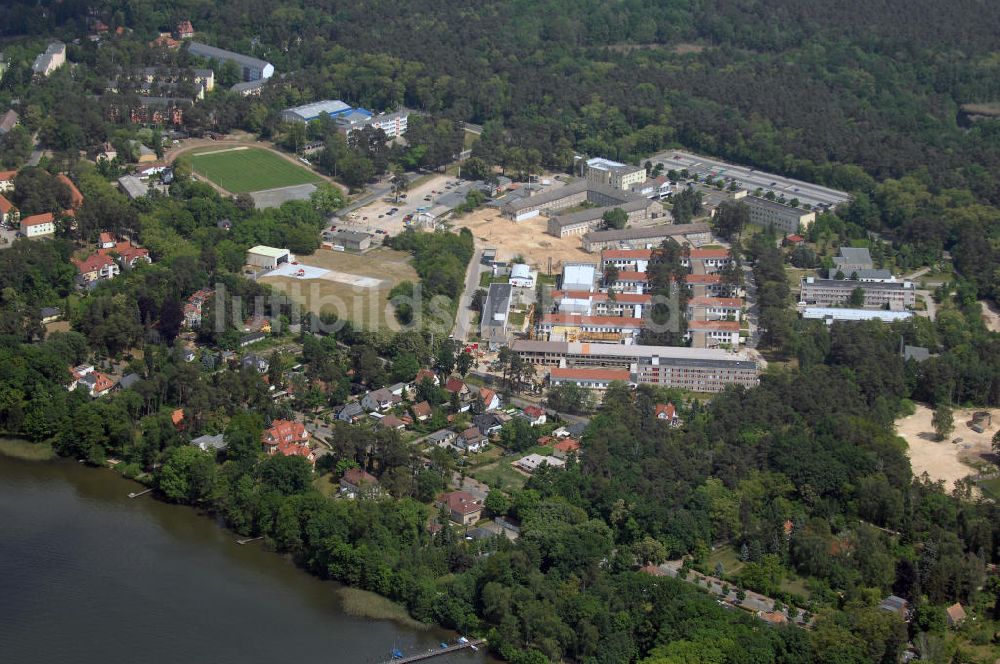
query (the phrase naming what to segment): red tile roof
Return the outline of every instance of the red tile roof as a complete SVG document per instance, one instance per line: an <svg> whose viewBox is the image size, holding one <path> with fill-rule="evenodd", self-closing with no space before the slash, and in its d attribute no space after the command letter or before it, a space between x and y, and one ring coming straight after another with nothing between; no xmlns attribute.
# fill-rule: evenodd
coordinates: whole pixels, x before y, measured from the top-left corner
<svg viewBox="0 0 1000 664"><path fill-rule="evenodd" d="M444 389L449 392L453 393L457 393L461 392L464 387L465 389L465 383L457 378L449 378L447 381Z"/></svg>
<svg viewBox="0 0 1000 664"><path fill-rule="evenodd" d="M723 259L732 257L729 249L691 249L690 252L689 257L694 260L705 259Z"/></svg>
<svg viewBox="0 0 1000 664"><path fill-rule="evenodd" d="M738 332L740 329L740 323L735 321L696 321L692 320L687 323L690 330L717 330L733 332Z"/></svg>
<svg viewBox="0 0 1000 664"><path fill-rule="evenodd" d="M496 392L491 389L484 387L480 389L480 396L484 404L489 404L496 396Z"/></svg>
<svg viewBox="0 0 1000 664"><path fill-rule="evenodd" d="M603 302L611 300L609 294L604 292L595 292L572 290L567 291L557 290L552 292L552 299L590 299L594 302ZM615 293L615 301L625 304L648 304L652 302L652 294L620 293Z"/></svg>
<svg viewBox="0 0 1000 664"><path fill-rule="evenodd" d="M281 442L307 442L310 438L310 433L307 431L302 423L291 421L278 419L273 421L271 427L265 430L262 435L262 441L265 445L272 446L278 445Z"/></svg>
<svg viewBox="0 0 1000 664"><path fill-rule="evenodd" d="M685 276L685 282L689 284L713 284L721 282L721 275L717 274L710 274L702 275L690 274Z"/></svg>
<svg viewBox="0 0 1000 664"><path fill-rule="evenodd" d="M672 420L676 418L676 409L673 403L669 403L665 404L655 404L655 416L659 419L665 419Z"/></svg>
<svg viewBox="0 0 1000 664"><path fill-rule="evenodd" d="M71 260L81 274L85 274L100 271L102 268L114 265L114 261L108 256L100 254L93 254L84 259L71 258Z"/></svg>
<svg viewBox="0 0 1000 664"><path fill-rule="evenodd" d="M7 198L0 194L0 213L5 215L15 208L13 205Z"/></svg>
<svg viewBox="0 0 1000 664"><path fill-rule="evenodd" d="M601 381L623 381L628 382L630 379L630 372L625 369L575 368L563 368L553 367L550 374L552 379L584 380Z"/></svg>
<svg viewBox="0 0 1000 664"><path fill-rule="evenodd" d="M425 418L431 416L432 412L432 408L426 400L412 406L411 409L415 417L420 418Z"/></svg>
<svg viewBox="0 0 1000 664"><path fill-rule="evenodd" d="M9 170L7 171L0 171L0 181L4 182L8 182L14 180L18 172L14 170Z"/></svg>
<svg viewBox="0 0 1000 664"><path fill-rule="evenodd" d="M364 485L370 485L377 484L378 482L377 478L360 468L355 467L350 469L345 472L341 479L346 482L356 487L360 487Z"/></svg>
<svg viewBox="0 0 1000 664"><path fill-rule="evenodd" d="M481 511L482 507L481 503L471 494L467 492L459 490L443 494L438 497L438 504L446 505L448 509L452 512L464 515L468 515L477 511Z"/></svg>
<svg viewBox="0 0 1000 664"><path fill-rule="evenodd" d="M703 296L701 297L693 297L688 301L689 305L700 305L710 307L721 307L742 308L744 302L739 298L711 297Z"/></svg>
<svg viewBox="0 0 1000 664"><path fill-rule="evenodd" d="M625 281L644 282L648 281L647 273L643 272L625 271L620 271L617 277L617 281Z"/></svg>
<svg viewBox="0 0 1000 664"><path fill-rule="evenodd" d="M56 179L67 187L70 192L71 208L76 209L80 207L84 202L84 198L82 194L70 178L64 174L61 173L56 176Z"/></svg>
<svg viewBox="0 0 1000 664"><path fill-rule="evenodd" d="M567 438L557 443L553 447L554 450L565 453L578 452L581 448L581 444L577 441L571 438Z"/></svg>
<svg viewBox="0 0 1000 664"><path fill-rule="evenodd" d="M534 419L537 419L543 415L544 415L544 411L542 408L535 406L529 406L524 408L523 407L523 412L530 417Z"/></svg>
<svg viewBox="0 0 1000 664"><path fill-rule="evenodd" d="M41 214L32 215L25 217L23 217L20 222L22 226L27 227L45 224L54 222L55 218L52 213L43 213Z"/></svg>

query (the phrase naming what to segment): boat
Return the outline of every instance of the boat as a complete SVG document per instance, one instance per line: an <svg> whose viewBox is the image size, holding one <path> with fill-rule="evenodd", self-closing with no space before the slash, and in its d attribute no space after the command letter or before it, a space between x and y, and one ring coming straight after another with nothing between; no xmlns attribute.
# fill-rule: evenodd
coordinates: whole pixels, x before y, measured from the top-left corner
<svg viewBox="0 0 1000 664"><path fill-rule="evenodd" d="M464 644L468 643L468 639L464 636L460 636L457 640L457 643L462 644Z"/></svg>
<svg viewBox="0 0 1000 664"><path fill-rule="evenodd" d="M395 659L402 659L403 655L402 651L396 648L395 647L392 651L392 658Z"/></svg>
<svg viewBox="0 0 1000 664"><path fill-rule="evenodd" d="M438 645L443 649L447 649L449 646L450 645L446 642L442 642Z"/></svg>

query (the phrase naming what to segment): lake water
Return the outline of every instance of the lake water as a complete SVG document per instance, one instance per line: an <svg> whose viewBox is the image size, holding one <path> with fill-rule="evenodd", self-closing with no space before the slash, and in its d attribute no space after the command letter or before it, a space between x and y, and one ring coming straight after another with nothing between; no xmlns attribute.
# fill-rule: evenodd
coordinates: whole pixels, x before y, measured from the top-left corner
<svg viewBox="0 0 1000 664"><path fill-rule="evenodd" d="M147 496L129 500L127 494L140 488L110 471L85 468L73 462L30 462L0 456L0 660L6 664L36 663L105 664L123 662L141 664L374 663L387 661L394 646L409 654L426 650L456 635L435 629L417 630L394 622L357 618L342 611L334 583L317 580L257 544L236 545L236 536L190 508L162 503ZM428 660L432 664L483 664L489 660L483 654L466 651Z"/></svg>

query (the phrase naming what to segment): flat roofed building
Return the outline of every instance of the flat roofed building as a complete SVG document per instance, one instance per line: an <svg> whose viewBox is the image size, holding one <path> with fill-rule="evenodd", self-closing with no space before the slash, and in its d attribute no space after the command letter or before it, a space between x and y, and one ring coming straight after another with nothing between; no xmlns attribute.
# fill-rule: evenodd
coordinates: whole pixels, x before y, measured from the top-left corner
<svg viewBox="0 0 1000 664"><path fill-rule="evenodd" d="M815 221L816 215L815 211L809 211L783 204L760 197L748 196L742 199L749 211L750 222L765 228L772 227L785 234L795 234L805 230Z"/></svg>
<svg viewBox="0 0 1000 664"><path fill-rule="evenodd" d="M355 251L364 251L370 248L373 235L364 232L347 230L339 230L324 236L330 241L338 244L348 250Z"/></svg>
<svg viewBox="0 0 1000 664"><path fill-rule="evenodd" d="M631 381L631 375L628 369L578 368L562 368L556 367L550 370L550 385L555 386L567 384L573 384L588 389L607 389L610 383L618 381L627 383Z"/></svg>
<svg viewBox="0 0 1000 664"><path fill-rule="evenodd" d="M188 50L191 54L211 60L222 62L232 62L239 68L243 81L255 81L270 78L274 73L274 66L270 63L260 59L230 51L199 42L191 41L188 46Z"/></svg>
<svg viewBox="0 0 1000 664"><path fill-rule="evenodd" d="M597 266L589 263L566 263L563 268L561 286L563 290L588 291L593 290L596 282L597 274Z"/></svg>
<svg viewBox="0 0 1000 664"><path fill-rule="evenodd" d="M887 323L910 319L914 314L910 311L899 311L877 310L831 307L807 307L802 312L802 317L806 319L823 320L829 325L835 322L853 322L873 320L881 320Z"/></svg>
<svg viewBox="0 0 1000 664"><path fill-rule="evenodd" d="M867 281L819 279L807 276L800 281L800 302L805 304L826 307L848 303L853 293L858 289L863 290L863 308L888 308L895 311L912 308L915 302L915 291L914 284L908 281L890 282L873 282Z"/></svg>
<svg viewBox="0 0 1000 664"><path fill-rule="evenodd" d="M629 369L634 382L679 388L697 392L719 392L729 385L752 387L758 384L760 370L757 362L744 353L737 353L716 349L596 343L579 343L526 340L515 340L510 348L531 364L569 368L597 367Z"/></svg>
<svg viewBox="0 0 1000 664"><path fill-rule="evenodd" d="M672 238L682 244L697 246L708 243L711 239L709 223L700 222L689 224L667 224L637 228L627 228L619 230L591 231L582 237L582 250L589 252L596 252L608 249L630 249L658 247L665 239Z"/></svg>
<svg viewBox="0 0 1000 664"><path fill-rule="evenodd" d="M663 206L658 201L645 198L639 198L610 206L591 208L557 216L550 217L547 223L547 232L556 237L564 237L572 235L582 235L593 230L597 230L602 227L604 214L612 210L620 209L626 213L628 223L658 218L664 215Z"/></svg>
<svg viewBox="0 0 1000 664"><path fill-rule="evenodd" d="M629 250L613 249L602 251L601 258L602 267L608 267L613 266L619 270L623 270L641 272L645 272L652 255L652 249L633 249Z"/></svg>
<svg viewBox="0 0 1000 664"><path fill-rule="evenodd" d="M575 313L544 314L537 325L539 335L552 341L587 341L620 343L632 343L639 335L646 322L640 318L628 318L620 316L586 316Z"/></svg>
<svg viewBox="0 0 1000 664"><path fill-rule="evenodd" d="M739 321L741 317L743 302L740 298L700 296L690 298L687 303L687 320L728 320Z"/></svg>
<svg viewBox="0 0 1000 664"><path fill-rule="evenodd" d="M735 349L740 343L740 323L735 321L716 319L712 320L688 320L686 337L692 341L692 347L701 348L714 348L727 345Z"/></svg>
<svg viewBox="0 0 1000 664"><path fill-rule="evenodd" d="M586 163L586 177L588 181L605 185L622 190L628 190L645 182L647 174L643 167L634 166L601 158L591 158Z"/></svg>
<svg viewBox="0 0 1000 664"><path fill-rule="evenodd" d="M295 122L306 123L318 119L324 112L332 118L351 113L353 108L341 100L324 100L285 109L281 112L281 119L286 122ZM366 117L371 117L368 111Z"/></svg>
<svg viewBox="0 0 1000 664"><path fill-rule="evenodd" d="M511 284L493 283L490 287L482 310L480 326L480 336L492 346L506 345L507 339L507 329L513 288Z"/></svg>
<svg viewBox="0 0 1000 664"><path fill-rule="evenodd" d="M501 213L506 217L516 220L521 220L536 216L541 212L556 211L587 203L597 207L612 207L622 205L630 201L641 200L649 200L638 194L614 188L610 186L585 180L576 180L563 186L550 189L533 195L512 199L501 206Z"/></svg>
<svg viewBox="0 0 1000 664"><path fill-rule="evenodd" d="M247 255L247 264L252 266L270 269L276 268L279 264L294 261L294 258L288 249L277 248L262 245L258 245L248 250Z"/></svg>

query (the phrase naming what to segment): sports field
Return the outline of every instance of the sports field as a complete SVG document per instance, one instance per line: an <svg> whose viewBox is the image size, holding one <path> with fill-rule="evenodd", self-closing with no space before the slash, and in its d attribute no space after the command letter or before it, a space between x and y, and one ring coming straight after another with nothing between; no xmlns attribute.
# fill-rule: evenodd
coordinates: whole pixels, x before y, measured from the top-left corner
<svg viewBox="0 0 1000 664"><path fill-rule="evenodd" d="M211 149L188 156L193 169L198 174L208 179L233 194L321 182L320 178L306 169L266 150L254 148L235 147L229 148Z"/></svg>

